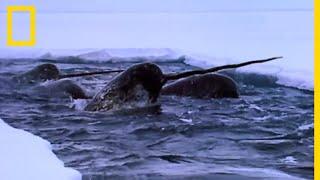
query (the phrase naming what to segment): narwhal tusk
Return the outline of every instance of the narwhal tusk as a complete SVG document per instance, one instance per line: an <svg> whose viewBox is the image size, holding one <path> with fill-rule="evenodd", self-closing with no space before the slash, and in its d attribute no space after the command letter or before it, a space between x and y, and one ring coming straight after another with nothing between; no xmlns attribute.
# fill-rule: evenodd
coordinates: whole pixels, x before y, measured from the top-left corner
<svg viewBox="0 0 320 180"><path fill-rule="evenodd" d="M92 72L80 73L72 74L60 75L58 79L70 78L75 77L89 76L92 75L105 74L116 73L125 71L123 70L109 70L107 71L100 71Z"/></svg>
<svg viewBox="0 0 320 180"><path fill-rule="evenodd" d="M237 64L232 64L215 67L207 69L199 70L188 71L179 73L174 73L166 74L165 73L163 82L165 83L166 82L169 80L175 80L187 77L198 74L203 74L215 72L226 69L236 68L246 66L251 64L262 63L274 60L284 58L281 56L279 57L274 57L266 59L249 61Z"/></svg>

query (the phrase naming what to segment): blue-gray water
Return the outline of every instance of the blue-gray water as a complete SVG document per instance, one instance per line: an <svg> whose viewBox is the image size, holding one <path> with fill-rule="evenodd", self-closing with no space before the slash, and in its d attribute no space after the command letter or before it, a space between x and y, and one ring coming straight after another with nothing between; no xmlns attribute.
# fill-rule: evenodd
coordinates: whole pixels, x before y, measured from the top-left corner
<svg viewBox="0 0 320 180"><path fill-rule="evenodd" d="M16 74L24 72L46 61L34 60L8 60L2 59L0 63L0 117L11 126L29 131L46 139L53 144L54 151L60 159L64 161L66 166L77 169L84 175L84 179L107 179L111 178L120 179L229 179L289 179L298 178L313 179L313 113L313 92L280 86L275 83L276 79L272 77L262 75L227 72L238 84L241 96L239 99L196 99L188 97L164 96L160 97L161 107L161 112L132 111L122 111L114 113L96 113L77 110L72 106L80 102L71 102L70 98L52 97L45 94L41 95L33 89L35 85L17 85L12 82L11 77ZM127 68L132 63L115 63L89 62L78 60L71 61L54 61L63 73L113 68ZM92 95L116 74L73 79L87 90ZM180 62L159 63L164 72L181 71L196 68Z"/></svg>

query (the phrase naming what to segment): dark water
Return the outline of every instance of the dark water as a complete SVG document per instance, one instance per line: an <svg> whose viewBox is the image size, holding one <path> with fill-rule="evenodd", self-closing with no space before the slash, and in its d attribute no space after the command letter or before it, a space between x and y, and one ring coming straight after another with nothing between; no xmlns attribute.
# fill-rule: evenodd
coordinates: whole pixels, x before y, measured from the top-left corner
<svg viewBox="0 0 320 180"><path fill-rule="evenodd" d="M43 62L38 60L0 60L0 117L11 126L29 131L46 139L53 144L54 151L60 159L64 161L66 166L75 168L83 174L84 179L226 179L293 179L298 178L313 179L313 103L313 92L304 91L275 85L276 78L261 75L249 74L241 74L230 71L226 73L235 79L239 86L241 98L237 99L196 99L188 97L162 96L160 100L161 104L161 111L157 113L153 111L120 111L113 113L95 113L76 110L73 106L81 107L81 101L71 102L70 98L58 98L38 95L33 89L35 85L16 85L9 79L15 74L23 72ZM131 63L108 63L88 62L75 60L56 63L63 73L78 71L129 67ZM75 79L77 83L82 85L92 95L115 75L105 75ZM180 62L159 63L163 71L180 71L196 68Z"/></svg>

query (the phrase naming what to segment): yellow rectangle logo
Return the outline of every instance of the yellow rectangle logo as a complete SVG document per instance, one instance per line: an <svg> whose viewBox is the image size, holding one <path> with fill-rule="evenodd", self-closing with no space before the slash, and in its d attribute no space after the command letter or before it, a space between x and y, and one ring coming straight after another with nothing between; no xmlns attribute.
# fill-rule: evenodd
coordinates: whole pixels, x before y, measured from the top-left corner
<svg viewBox="0 0 320 180"><path fill-rule="evenodd" d="M33 6L8 6L7 9L7 45L10 46L34 46L36 43L36 8ZM15 12L29 12L30 16L30 38L27 40L14 40L13 35L13 13Z"/></svg>

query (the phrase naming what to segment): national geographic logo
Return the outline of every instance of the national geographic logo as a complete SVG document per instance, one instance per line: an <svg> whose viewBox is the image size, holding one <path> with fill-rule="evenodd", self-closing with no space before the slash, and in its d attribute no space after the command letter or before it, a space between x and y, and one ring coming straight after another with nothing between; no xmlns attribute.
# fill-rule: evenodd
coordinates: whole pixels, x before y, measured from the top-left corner
<svg viewBox="0 0 320 180"><path fill-rule="evenodd" d="M36 8L33 6L8 6L7 9L7 46L19 47L30 46L34 46L36 43ZM30 24L29 26L30 30L29 38L26 40L20 40L14 39L14 33L13 28L14 30L13 23L13 14L16 13L22 13L27 13L29 14L30 22L29 20Z"/></svg>

